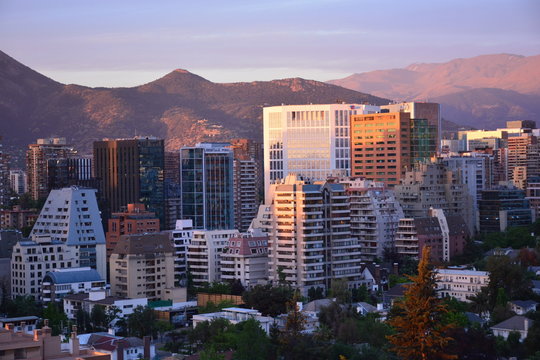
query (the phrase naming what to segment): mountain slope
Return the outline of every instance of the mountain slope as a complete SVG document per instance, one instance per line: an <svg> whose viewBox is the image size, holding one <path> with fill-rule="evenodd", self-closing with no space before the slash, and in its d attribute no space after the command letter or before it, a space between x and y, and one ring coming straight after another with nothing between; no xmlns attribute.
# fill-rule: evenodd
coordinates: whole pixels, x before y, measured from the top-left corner
<svg viewBox="0 0 540 360"><path fill-rule="evenodd" d="M456 59L445 63L427 64L413 64L403 69L381 70L352 75L342 79L329 81L329 83L395 100L424 100L440 102L442 106L443 117L458 123L487 128L495 126L504 126L505 121L516 119L536 119L532 116L539 113L535 104L540 100L540 55L527 57L507 54L477 56L466 59ZM456 99L462 99L464 103L456 105ZM496 88L505 91L495 91Z"/></svg>
<svg viewBox="0 0 540 360"><path fill-rule="evenodd" d="M5 143L21 148L41 137L54 135L66 137L70 143L76 144L83 151L90 151L92 142L103 137L130 137L136 135L153 135L167 139L167 148L175 148L207 140L225 140L234 137L245 137L262 140L262 107L283 104L331 103L337 101L360 103L385 104L388 100L325 83L297 78L262 82L218 84L184 70L176 70L148 84L130 88L92 88L75 85L63 85L41 75L0 52L0 121Z"/></svg>

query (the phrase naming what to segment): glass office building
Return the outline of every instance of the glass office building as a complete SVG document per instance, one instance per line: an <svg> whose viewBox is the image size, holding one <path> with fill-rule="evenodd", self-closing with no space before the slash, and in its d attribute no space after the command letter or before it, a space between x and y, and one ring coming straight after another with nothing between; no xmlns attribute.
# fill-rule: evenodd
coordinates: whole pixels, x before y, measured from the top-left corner
<svg viewBox="0 0 540 360"><path fill-rule="evenodd" d="M234 228L233 165L233 151L225 147L230 144L224 143L201 143L193 147L182 148L180 153L181 175L182 219L192 219L194 229L200 229L213 230Z"/></svg>

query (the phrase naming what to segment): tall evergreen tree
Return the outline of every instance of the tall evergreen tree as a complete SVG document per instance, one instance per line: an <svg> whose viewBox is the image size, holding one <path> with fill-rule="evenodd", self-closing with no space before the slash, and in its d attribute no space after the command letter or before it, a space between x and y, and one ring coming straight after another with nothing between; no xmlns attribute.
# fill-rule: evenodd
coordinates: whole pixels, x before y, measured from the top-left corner
<svg viewBox="0 0 540 360"><path fill-rule="evenodd" d="M418 265L418 275L408 277L413 282L408 285L403 299L395 303L394 307L395 315L390 318L389 322L396 332L388 337L394 352L403 359L414 360L445 359L453 359L457 357L445 353L445 349L451 338L446 334L450 326L443 324L442 317L447 311L445 304L437 298L435 276L430 267L429 260L430 251L429 247L424 247L421 259Z"/></svg>

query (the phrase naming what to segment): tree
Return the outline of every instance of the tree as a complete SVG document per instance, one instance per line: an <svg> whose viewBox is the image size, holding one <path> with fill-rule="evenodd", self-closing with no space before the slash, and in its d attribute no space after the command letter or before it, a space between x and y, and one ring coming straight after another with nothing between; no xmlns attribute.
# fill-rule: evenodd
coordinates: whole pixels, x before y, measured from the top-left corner
<svg viewBox="0 0 540 360"><path fill-rule="evenodd" d="M83 308L79 308L76 313L75 316L76 322L78 329L81 333L85 333L86 332L91 331L91 326L90 315Z"/></svg>
<svg viewBox="0 0 540 360"><path fill-rule="evenodd" d="M293 290L288 286L273 286L270 284L265 285L258 285L247 291L243 294L242 298L247 308L252 308L256 309L266 316L274 317L287 312L287 303L293 296Z"/></svg>
<svg viewBox="0 0 540 360"><path fill-rule="evenodd" d="M43 313L43 318L49 320L49 326L52 330L52 335L58 335L62 333L63 327L67 325L68 320L66 315L54 302L50 302L44 310Z"/></svg>
<svg viewBox="0 0 540 360"><path fill-rule="evenodd" d="M268 358L268 354L270 347L270 341L258 322L254 319L250 319L236 325L238 330L235 357L234 355L235 360L264 360Z"/></svg>
<svg viewBox="0 0 540 360"><path fill-rule="evenodd" d="M95 332L96 331L107 330L108 327L107 316L105 309L102 305L95 305L92 309L90 315L90 319L92 326Z"/></svg>
<svg viewBox="0 0 540 360"><path fill-rule="evenodd" d="M408 285L402 300L395 303L395 315L389 319L389 324L395 329L396 333L387 337L392 346L392 350L405 359L414 360L443 359L452 359L456 357L443 352L451 339L446 333L452 326L443 324L441 320L443 315L447 310L446 306L437 296L436 291L435 274L430 268L429 260L430 248L424 246L421 259L418 265L418 275L409 277L412 283Z"/></svg>
<svg viewBox="0 0 540 360"><path fill-rule="evenodd" d="M156 320L156 316L153 310L149 307L137 306L134 310L132 314L128 315L126 323L128 335L142 338L145 336L150 336L155 337L157 333Z"/></svg>
<svg viewBox="0 0 540 360"><path fill-rule="evenodd" d="M330 295L335 298L338 303L342 304L346 304L351 302L351 293L348 287L348 283L346 279L336 279L332 281L330 292Z"/></svg>

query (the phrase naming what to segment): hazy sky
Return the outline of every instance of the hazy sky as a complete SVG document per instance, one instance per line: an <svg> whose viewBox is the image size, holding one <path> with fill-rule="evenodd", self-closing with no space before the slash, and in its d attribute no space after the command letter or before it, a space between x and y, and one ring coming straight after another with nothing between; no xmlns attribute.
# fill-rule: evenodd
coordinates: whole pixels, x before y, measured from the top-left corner
<svg viewBox="0 0 540 360"><path fill-rule="evenodd" d="M355 72L402 67L417 62L443 62L454 58L496 53L531 55L540 54L540 0L445 0L409 1L361 0L307 0L267 1L259 0L171 1L145 0L0 0L0 49L21 62L58 81L93 86L131 86L151 81L177 68L183 68L216 82L266 80L297 76L310 79L325 80L343 77Z"/></svg>

